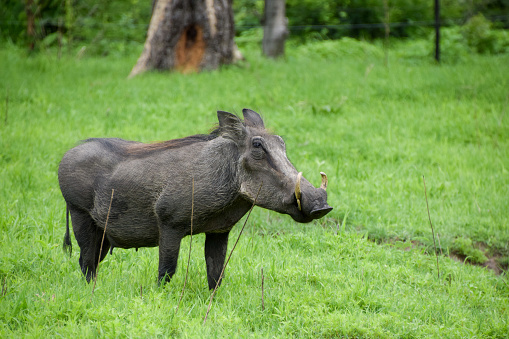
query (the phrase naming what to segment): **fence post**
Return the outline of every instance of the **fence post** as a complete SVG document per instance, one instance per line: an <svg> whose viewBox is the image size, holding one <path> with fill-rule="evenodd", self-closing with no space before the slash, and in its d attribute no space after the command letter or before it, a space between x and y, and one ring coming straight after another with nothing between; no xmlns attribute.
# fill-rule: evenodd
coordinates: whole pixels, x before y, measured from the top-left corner
<svg viewBox="0 0 509 339"><path fill-rule="evenodd" d="M389 65L389 55L388 57L389 52L389 48L390 28L390 13L389 9L388 0L384 0L384 18L385 38L384 46L385 58L385 66L388 67Z"/></svg>

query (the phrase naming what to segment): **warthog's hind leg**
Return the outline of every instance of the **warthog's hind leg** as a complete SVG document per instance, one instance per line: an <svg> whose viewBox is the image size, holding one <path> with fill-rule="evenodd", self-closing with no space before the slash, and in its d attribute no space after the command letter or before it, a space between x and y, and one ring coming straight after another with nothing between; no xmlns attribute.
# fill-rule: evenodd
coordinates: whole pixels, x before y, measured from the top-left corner
<svg viewBox="0 0 509 339"><path fill-rule="evenodd" d="M75 237L80 248L80 254L79 263L82 271L88 283L95 276L99 257L100 248L103 232L98 229L94 221L87 211L80 210L70 205L70 211L73 230ZM107 239L105 237L101 257L101 262L107 254L110 245Z"/></svg>

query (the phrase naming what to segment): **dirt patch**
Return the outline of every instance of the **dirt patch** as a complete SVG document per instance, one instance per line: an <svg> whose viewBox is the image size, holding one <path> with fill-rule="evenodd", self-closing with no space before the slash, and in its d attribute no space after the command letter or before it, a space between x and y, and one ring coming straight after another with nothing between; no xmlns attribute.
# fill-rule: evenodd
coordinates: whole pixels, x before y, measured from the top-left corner
<svg viewBox="0 0 509 339"><path fill-rule="evenodd" d="M500 275L506 270L507 270L507 267L503 268L499 261L502 257L501 255L496 255L492 257L487 256L488 260L484 263L472 263L471 261L467 260L467 256L456 253L450 253L449 257L454 260L461 263L473 265L478 266L485 267L493 271L495 274Z"/></svg>
<svg viewBox="0 0 509 339"><path fill-rule="evenodd" d="M486 267L492 270L498 275L502 274L504 271L498 264L496 258L489 258L487 262L481 265L482 266Z"/></svg>
<svg viewBox="0 0 509 339"><path fill-rule="evenodd" d="M509 255L506 250L498 249L490 246L483 242L475 242L468 239L465 241L457 241L454 248L453 244L445 244L442 248L439 240L437 244L437 251L440 256L447 256L456 261L464 264L485 267L492 271L497 275L501 275L509 270ZM410 251L421 248L423 253L434 256L435 253L433 248L418 240L412 240L396 237L374 236L370 233L367 238L371 241L379 245L386 245L404 251ZM320 224L327 229L331 229L335 234L339 234L339 228L344 221L340 219L326 218L327 222ZM365 229L364 225L358 225L354 228L357 232L361 232ZM472 253L482 255L472 256Z"/></svg>
<svg viewBox="0 0 509 339"><path fill-rule="evenodd" d="M448 257L456 261L464 264L485 267L493 271L496 275L500 275L507 271L509 267L508 267L502 263L505 256L497 252L493 253L493 249L483 243L475 243L475 248L483 252L487 259L485 262L481 263L472 261L470 257L462 253L455 251L450 251ZM424 253L430 255L434 255L434 251L429 249L422 243L416 240L407 241L403 241L398 238L394 238L390 239L369 239L379 244L388 244L392 247L400 249L404 251L410 251L419 248L425 248ZM437 250L441 256L448 256L443 254L441 250L437 248Z"/></svg>

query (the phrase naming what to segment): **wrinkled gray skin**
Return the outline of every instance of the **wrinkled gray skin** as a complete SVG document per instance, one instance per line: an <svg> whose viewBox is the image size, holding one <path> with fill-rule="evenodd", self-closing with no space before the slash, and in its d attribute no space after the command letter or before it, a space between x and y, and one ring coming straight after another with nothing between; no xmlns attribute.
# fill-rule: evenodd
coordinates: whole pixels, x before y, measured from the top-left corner
<svg viewBox="0 0 509 339"><path fill-rule="evenodd" d="M244 121L230 113L218 111L219 127L209 135L197 135L155 144L146 144L118 139L89 139L66 153L61 162L58 173L60 187L70 213L75 237L81 250L79 261L83 273L88 281L95 275L99 257L100 247L113 188L114 192L101 255L101 261L113 247L132 248L159 246L159 282L169 280L175 272L181 239L191 232L192 183L194 177L194 197L193 234L206 233L205 254L209 289L214 288L224 264L229 232L238 220L248 212L262 183L263 183L255 205L289 215L296 221L304 223L322 217L333 209L326 203L327 195L324 189L313 187L305 178L301 179L302 211L298 209L294 191L298 173L286 156L285 145L283 139L266 131L261 117L254 111L243 109ZM64 248L71 246L68 221Z"/></svg>

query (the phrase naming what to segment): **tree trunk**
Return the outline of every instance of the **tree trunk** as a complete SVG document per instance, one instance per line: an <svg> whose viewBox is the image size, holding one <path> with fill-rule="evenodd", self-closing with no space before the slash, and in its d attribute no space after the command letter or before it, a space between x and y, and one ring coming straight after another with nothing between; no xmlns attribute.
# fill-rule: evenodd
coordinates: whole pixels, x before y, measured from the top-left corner
<svg viewBox="0 0 509 339"><path fill-rule="evenodd" d="M33 10L33 0L26 0L25 3L25 10L27 18L27 34L29 45L29 50L33 52L35 45L35 16Z"/></svg>
<svg viewBox="0 0 509 339"><path fill-rule="evenodd" d="M275 58L284 55L285 40L289 34L287 27L288 21L285 15L285 0L265 0L264 19L264 33L262 45L264 54L269 57Z"/></svg>
<svg viewBox="0 0 509 339"><path fill-rule="evenodd" d="M231 63L233 59L234 31L232 0L154 0L152 15L143 52L130 73L131 77L150 69L165 70L177 70L185 73L207 69L215 69L224 64Z"/></svg>

